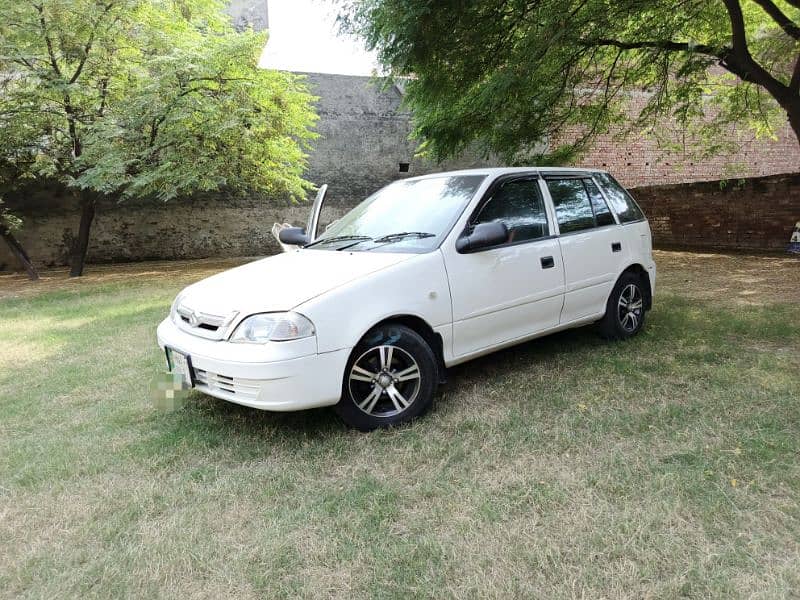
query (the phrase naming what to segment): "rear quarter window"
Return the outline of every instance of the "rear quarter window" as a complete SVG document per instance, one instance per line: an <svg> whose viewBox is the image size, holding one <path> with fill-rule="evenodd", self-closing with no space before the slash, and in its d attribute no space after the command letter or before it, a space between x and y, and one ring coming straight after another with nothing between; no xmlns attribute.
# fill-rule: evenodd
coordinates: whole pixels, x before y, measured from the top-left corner
<svg viewBox="0 0 800 600"><path fill-rule="evenodd" d="M625 223L643 220L645 216L632 197L613 177L606 173L596 173L595 177L602 187L608 200L619 219L620 223Z"/></svg>

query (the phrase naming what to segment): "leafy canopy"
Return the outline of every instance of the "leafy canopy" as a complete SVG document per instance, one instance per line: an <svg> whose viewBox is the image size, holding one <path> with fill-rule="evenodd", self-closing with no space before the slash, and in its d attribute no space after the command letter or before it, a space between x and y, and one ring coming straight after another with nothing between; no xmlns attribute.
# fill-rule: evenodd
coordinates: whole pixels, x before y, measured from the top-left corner
<svg viewBox="0 0 800 600"><path fill-rule="evenodd" d="M302 179L306 148L315 119L310 95L295 75L257 69L258 57L265 43L265 34L234 31L220 1L211 0L0 0L0 155L5 163L1 172L12 187L31 177L55 178L73 189L116 196L152 196L163 200L197 191L227 189L303 196L309 184Z"/></svg>
<svg viewBox="0 0 800 600"><path fill-rule="evenodd" d="M800 27L800 0L682 0L486 0L353 0L344 2L341 20L345 29L361 34L393 76L409 76L406 98L415 115L416 135L423 140L423 149L440 159L460 152L471 143L510 162L534 160L566 161L575 156L597 135L617 126L624 131L645 128L665 142L672 136L662 128L666 116L695 135L709 154L720 149L721 132L733 124L745 124L761 135L772 134L788 117L800 137ZM632 93L645 93L646 107L630 119Z"/></svg>

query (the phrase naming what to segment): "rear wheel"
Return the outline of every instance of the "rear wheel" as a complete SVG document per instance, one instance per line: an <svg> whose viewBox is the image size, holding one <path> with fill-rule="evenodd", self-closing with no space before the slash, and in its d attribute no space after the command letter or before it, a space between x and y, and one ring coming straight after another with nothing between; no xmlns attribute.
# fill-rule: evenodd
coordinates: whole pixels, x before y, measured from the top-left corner
<svg viewBox="0 0 800 600"><path fill-rule="evenodd" d="M641 276L629 272L623 274L617 282L607 302L606 313L600 323L601 334L608 339L624 339L634 336L642 329L645 319L645 303L644 288Z"/></svg>
<svg viewBox="0 0 800 600"><path fill-rule="evenodd" d="M396 425L409 421L425 412L431 405L437 386L437 368L434 353L424 339L414 331L402 325L389 323L371 330L354 349L346 366L341 399L334 409L346 424L363 431Z"/></svg>

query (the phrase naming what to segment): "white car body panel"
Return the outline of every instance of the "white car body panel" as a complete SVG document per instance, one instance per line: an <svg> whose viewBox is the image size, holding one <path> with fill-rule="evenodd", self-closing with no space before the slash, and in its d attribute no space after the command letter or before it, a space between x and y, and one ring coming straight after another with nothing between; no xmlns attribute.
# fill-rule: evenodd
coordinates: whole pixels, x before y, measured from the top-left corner
<svg viewBox="0 0 800 600"><path fill-rule="evenodd" d="M558 325L564 294L564 272L557 239L548 239L460 255L452 245L444 250L452 297L453 311L453 357L464 356L511 339L515 339L550 329ZM545 257L553 257L554 268L542 269L540 260Z"/></svg>
<svg viewBox="0 0 800 600"><path fill-rule="evenodd" d="M565 294L560 322L567 322L593 316L601 316L605 311L605 302L622 270L624 270L621 252L612 253L611 248L612 243L620 243L623 248L630 243L620 225L613 225L586 232L575 233L563 236L559 239L565 274Z"/></svg>
<svg viewBox="0 0 800 600"><path fill-rule="evenodd" d="M194 309L217 315L226 315L237 311L240 319L248 315L263 312L287 311L310 299L403 261L414 258L413 254L394 254L370 252L346 254L313 250L293 250L253 262L212 276L188 287L182 294L184 303Z"/></svg>
<svg viewBox="0 0 800 600"><path fill-rule="evenodd" d="M308 317L316 325L320 353L354 347L364 334L377 323L394 316L409 316L422 319L434 329L451 327L451 307L446 273L440 251L421 254L387 254L399 258L392 267L355 281L346 286L341 286L296 307L296 311ZM360 254L372 254L359 252L312 250L300 251L306 253L323 253L337 255L339 261L346 263Z"/></svg>
<svg viewBox="0 0 800 600"><path fill-rule="evenodd" d="M196 374L194 382L199 390L222 399L266 410L296 410L336 404L340 397L345 368L351 351L368 330L384 320L400 317L423 323L441 340L441 360L447 367L526 340L595 321L603 315L608 297L621 272L632 265L640 265L649 274L651 290L655 292L656 270L651 251L651 234L646 221L600 227L584 232L559 235L552 202L544 182L540 179L551 237L461 254L455 245L476 207L499 176L537 174L538 168L513 169L486 169L454 172L449 175L483 173L486 178L436 250L420 253L392 252L390 246L380 251L329 250L312 248L292 250L227 271L191 285L179 295L180 303L190 314L217 316L223 324L216 332L202 331L172 314L158 328L158 344L189 355ZM255 313L294 311L311 320L315 335L299 340L258 344L226 341L242 320ZM590 169L547 169L547 173L592 173ZM552 257L554 266L544 269L542 260ZM318 219L322 201L318 201L313 209ZM614 243L622 245L620 251L611 251Z"/></svg>

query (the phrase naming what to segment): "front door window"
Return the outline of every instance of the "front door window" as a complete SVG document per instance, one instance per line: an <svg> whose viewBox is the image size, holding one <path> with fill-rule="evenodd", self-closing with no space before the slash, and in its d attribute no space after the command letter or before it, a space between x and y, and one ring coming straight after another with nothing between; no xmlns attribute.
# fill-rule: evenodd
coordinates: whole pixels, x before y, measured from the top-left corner
<svg viewBox="0 0 800 600"><path fill-rule="evenodd" d="M502 222L509 228L509 243L533 240L546 237L550 234L544 202L540 192L538 181L534 179L510 181L502 185L480 211L472 225L491 222Z"/></svg>

